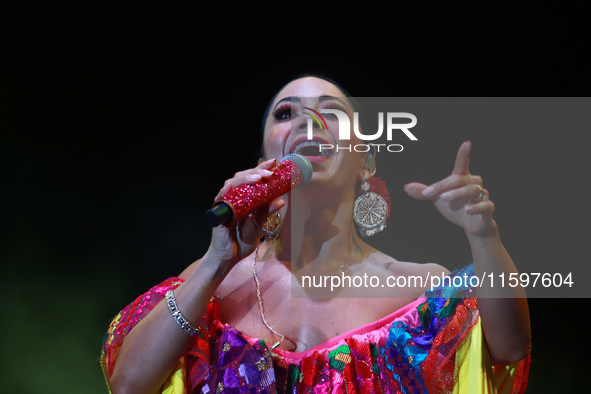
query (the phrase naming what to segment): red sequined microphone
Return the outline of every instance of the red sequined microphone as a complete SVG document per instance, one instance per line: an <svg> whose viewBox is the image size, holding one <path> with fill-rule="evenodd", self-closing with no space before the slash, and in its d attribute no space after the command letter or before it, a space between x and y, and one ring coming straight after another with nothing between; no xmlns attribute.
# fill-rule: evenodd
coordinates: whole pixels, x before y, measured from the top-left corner
<svg viewBox="0 0 591 394"><path fill-rule="evenodd" d="M311 178L313 170L312 165L306 157L296 154L288 154L281 162L271 169L273 173L268 180L252 184L244 184L239 186L220 197L214 204L213 208L207 211L205 215L206 221L210 226L215 227L221 224L236 223L269 202L295 188L306 186Z"/></svg>

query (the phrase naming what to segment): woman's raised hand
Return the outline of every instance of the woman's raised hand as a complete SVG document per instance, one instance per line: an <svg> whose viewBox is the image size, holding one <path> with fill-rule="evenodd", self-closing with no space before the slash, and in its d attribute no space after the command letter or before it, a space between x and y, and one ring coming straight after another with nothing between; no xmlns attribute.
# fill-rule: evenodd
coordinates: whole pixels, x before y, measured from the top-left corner
<svg viewBox="0 0 591 394"><path fill-rule="evenodd" d="M444 217L463 228L467 234L479 237L495 234L496 228L492 215L495 208L494 204L489 198L488 190L482 188L482 178L469 172L469 156L471 148L471 142L464 142L460 147L457 155L454 168L451 175L436 183L429 185L414 182L404 185L404 191L415 199L432 201Z"/></svg>
<svg viewBox="0 0 591 394"><path fill-rule="evenodd" d="M169 309L166 302L161 302L134 327L125 338L117 357L117 361L110 381L112 393L156 393L179 360L186 351L191 337L179 327L175 319L171 318ZM177 304L185 319L195 326L199 324L212 296L223 279L223 275L239 261L253 252L260 240L262 226L268 216L278 210L286 203L282 200L276 199L269 204L258 209L256 213L229 227L221 225L213 229L210 247L203 258L190 265L179 277L186 279L174 292ZM216 199L239 185L255 183L266 179L273 173L269 170L276 164L274 159L259 164L256 168L236 173L233 178L228 179Z"/></svg>
<svg viewBox="0 0 591 394"><path fill-rule="evenodd" d="M235 264L252 253L260 241L262 228L267 218L285 205L285 201L278 198L268 204L258 209L255 213L250 215L242 221L229 226L221 225L213 229L212 234L212 240L209 249L207 253L221 263L228 264L227 268L231 268ZM226 180L223 187L213 201L217 201L222 195L243 184L253 184L269 178L272 173L270 169L274 167L276 163L275 158L261 163L257 167L236 173L233 178Z"/></svg>

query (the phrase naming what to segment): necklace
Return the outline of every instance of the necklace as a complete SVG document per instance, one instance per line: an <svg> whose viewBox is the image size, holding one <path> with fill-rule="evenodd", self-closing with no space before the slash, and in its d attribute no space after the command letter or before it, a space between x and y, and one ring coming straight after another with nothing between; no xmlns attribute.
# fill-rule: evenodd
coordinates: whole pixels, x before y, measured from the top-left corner
<svg viewBox="0 0 591 394"><path fill-rule="evenodd" d="M274 344L271 348L273 350L277 348L285 338L285 336L281 334L272 328L267 321L264 314L261 294L260 289L260 284L256 270L256 258L260 244L256 248L253 257L253 275L255 280L257 292L257 296L259 304L259 309L262 321L269 330L276 335L281 338L281 339Z"/></svg>

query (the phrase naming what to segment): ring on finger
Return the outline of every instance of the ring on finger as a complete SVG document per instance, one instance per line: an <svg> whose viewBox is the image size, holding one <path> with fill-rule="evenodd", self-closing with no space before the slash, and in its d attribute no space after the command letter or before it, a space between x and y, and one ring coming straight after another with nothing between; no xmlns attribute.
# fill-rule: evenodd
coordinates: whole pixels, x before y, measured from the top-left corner
<svg viewBox="0 0 591 394"><path fill-rule="evenodd" d="M484 201L487 199L487 195L485 194L484 190L481 185L476 184L475 186L477 186L480 191L480 193L478 197L474 199L468 199L466 205L471 205L472 203L479 202L480 200Z"/></svg>
<svg viewBox="0 0 591 394"><path fill-rule="evenodd" d="M488 190L484 189L483 190L483 194L481 198L482 201L486 201L489 200L489 194Z"/></svg>
<svg viewBox="0 0 591 394"><path fill-rule="evenodd" d="M479 196L474 200L479 200L483 198L484 194L484 188L483 190L482 186L477 184L476 186L479 188L480 192Z"/></svg>

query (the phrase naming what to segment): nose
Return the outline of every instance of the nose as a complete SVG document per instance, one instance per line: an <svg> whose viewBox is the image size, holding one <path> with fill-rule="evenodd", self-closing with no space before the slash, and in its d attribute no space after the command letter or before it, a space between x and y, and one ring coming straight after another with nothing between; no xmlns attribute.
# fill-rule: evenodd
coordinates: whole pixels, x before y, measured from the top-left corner
<svg viewBox="0 0 591 394"><path fill-rule="evenodd" d="M296 124L292 128L296 135L304 133L307 133L308 128L308 124L311 123L312 127L313 133L317 133L321 130L319 124L314 119L307 115L303 115L305 116L300 116Z"/></svg>

